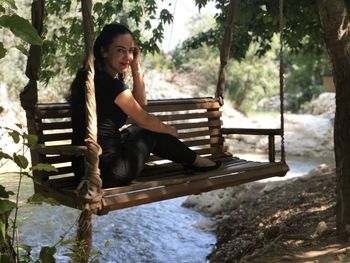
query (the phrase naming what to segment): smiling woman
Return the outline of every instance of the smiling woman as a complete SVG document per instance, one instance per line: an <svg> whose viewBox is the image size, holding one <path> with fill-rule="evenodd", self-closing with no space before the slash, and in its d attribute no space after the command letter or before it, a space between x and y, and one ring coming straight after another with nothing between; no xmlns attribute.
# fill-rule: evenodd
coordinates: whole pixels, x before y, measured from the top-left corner
<svg viewBox="0 0 350 263"><path fill-rule="evenodd" d="M143 108L147 103L144 81L141 73L140 56L140 49L135 46L132 32L122 24L114 23L105 26L95 42L94 49L96 71L94 80L95 84L97 123L97 140L102 149L100 160L101 177L104 188L127 185L139 175L152 153L158 156L184 165L185 169L189 167L201 171L208 171L218 168L221 163L212 161L207 158L198 155L178 139L178 133L175 127L164 123L152 115L146 112ZM83 102L86 98L81 94L84 89L85 80L82 83L80 73L78 78L73 82L71 102L72 106L73 144L84 145L84 139L86 135L86 124L81 118L85 108ZM131 92L124 82L124 77L131 67L133 79L133 88ZM82 175L82 161L80 157L76 162L76 176ZM136 124L124 128L129 116Z"/></svg>

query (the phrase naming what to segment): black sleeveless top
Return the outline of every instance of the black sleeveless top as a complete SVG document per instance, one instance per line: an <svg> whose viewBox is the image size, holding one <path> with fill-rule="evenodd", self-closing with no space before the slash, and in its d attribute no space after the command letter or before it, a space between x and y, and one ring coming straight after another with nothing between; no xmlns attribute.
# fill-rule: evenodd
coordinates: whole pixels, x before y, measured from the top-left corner
<svg viewBox="0 0 350 263"><path fill-rule="evenodd" d="M127 87L124 82L118 79L115 79L103 71L97 71L95 75L95 87L96 105L97 117L98 139L102 140L106 139L113 138L118 134L118 130L125 124L127 120L127 116L114 102L115 99L119 94L127 89Z"/></svg>

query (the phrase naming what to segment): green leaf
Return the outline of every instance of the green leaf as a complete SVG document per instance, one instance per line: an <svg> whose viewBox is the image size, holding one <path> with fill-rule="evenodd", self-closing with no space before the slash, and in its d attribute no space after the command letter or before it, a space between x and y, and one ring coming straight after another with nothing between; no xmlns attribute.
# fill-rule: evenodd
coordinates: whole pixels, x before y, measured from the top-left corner
<svg viewBox="0 0 350 263"><path fill-rule="evenodd" d="M4 158L7 159L11 159L12 161L12 157L6 153L5 153L1 151L0 152L0 160Z"/></svg>
<svg viewBox="0 0 350 263"><path fill-rule="evenodd" d="M110 246L110 241L108 240L104 242L103 246L106 248Z"/></svg>
<svg viewBox="0 0 350 263"><path fill-rule="evenodd" d="M31 170L46 171L48 172L53 171L57 172L58 170L57 168L50 164L44 163L39 163L35 165L30 168Z"/></svg>
<svg viewBox="0 0 350 263"><path fill-rule="evenodd" d="M9 5L12 9L17 10L17 8L15 4L15 0L1 0L2 3L5 3Z"/></svg>
<svg viewBox="0 0 350 263"><path fill-rule="evenodd" d="M16 45L16 47L23 55L28 56L29 54L28 50L27 49L23 44L18 44L20 45Z"/></svg>
<svg viewBox="0 0 350 263"><path fill-rule="evenodd" d="M24 169L27 168L27 167L29 163L26 157L22 155L20 155L14 154L14 161L19 167Z"/></svg>
<svg viewBox="0 0 350 263"><path fill-rule="evenodd" d="M4 110L4 108L0 106L0 115Z"/></svg>
<svg viewBox="0 0 350 263"><path fill-rule="evenodd" d="M54 263L56 262L54 256L54 255L56 252L56 248L54 247L42 247L41 251L40 252L40 259L42 262L49 263Z"/></svg>
<svg viewBox="0 0 350 263"><path fill-rule="evenodd" d="M0 262L3 263L11 263L12 261L12 259L9 253L0 253Z"/></svg>
<svg viewBox="0 0 350 263"><path fill-rule="evenodd" d="M3 13L7 10L5 8L0 5L0 13Z"/></svg>
<svg viewBox="0 0 350 263"><path fill-rule="evenodd" d="M47 203L51 205L60 205L55 199L46 197L40 194L40 193L36 193L27 199L27 201L28 203L38 205L38 204Z"/></svg>
<svg viewBox="0 0 350 263"><path fill-rule="evenodd" d="M7 200L0 199L0 214L6 213L7 212L11 212L16 206L16 204L14 202Z"/></svg>
<svg viewBox="0 0 350 263"><path fill-rule="evenodd" d="M2 185L0 185L0 198L9 198L9 195L13 192L10 192L6 191L5 187Z"/></svg>
<svg viewBox="0 0 350 263"><path fill-rule="evenodd" d="M64 240L60 241L60 245L62 246L73 245L75 244L75 239L66 239L68 240Z"/></svg>
<svg viewBox="0 0 350 263"><path fill-rule="evenodd" d="M1 41L0 43L0 59L4 57L5 57L5 56L7 52L7 51L4 47L3 43Z"/></svg>
<svg viewBox="0 0 350 263"><path fill-rule="evenodd" d="M38 140L38 137L35 135L30 134L26 134L25 133L24 138L27 139L29 149L30 148L31 149L36 148Z"/></svg>
<svg viewBox="0 0 350 263"><path fill-rule="evenodd" d="M17 247L21 250L23 250L30 253L32 251L32 247L28 245L22 244Z"/></svg>
<svg viewBox="0 0 350 263"><path fill-rule="evenodd" d="M42 45L43 41L38 34L35 28L31 25L29 21L15 14L11 15L4 15L0 17L0 25L4 27L8 28L18 37L30 44L37 45Z"/></svg>
<svg viewBox="0 0 350 263"><path fill-rule="evenodd" d="M12 138L15 143L18 144L20 140L20 135L18 131L12 130L12 131L8 133Z"/></svg>

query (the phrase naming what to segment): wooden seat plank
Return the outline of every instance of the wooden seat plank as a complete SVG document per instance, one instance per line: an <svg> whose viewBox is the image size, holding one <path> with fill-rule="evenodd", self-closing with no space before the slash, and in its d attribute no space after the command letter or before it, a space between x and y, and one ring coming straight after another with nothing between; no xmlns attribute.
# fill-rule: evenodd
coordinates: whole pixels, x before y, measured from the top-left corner
<svg viewBox="0 0 350 263"><path fill-rule="evenodd" d="M206 177L200 180L191 181L190 183L185 182L181 184L175 184L167 186L158 186L151 188L138 191L133 191L126 194L116 194L106 195L103 199L104 210L108 211L148 203L191 194L196 194L221 188L246 183L271 177L272 176L284 176L288 169L288 167L284 164L279 165L259 167L259 169L238 171L234 173L222 175L220 176Z"/></svg>

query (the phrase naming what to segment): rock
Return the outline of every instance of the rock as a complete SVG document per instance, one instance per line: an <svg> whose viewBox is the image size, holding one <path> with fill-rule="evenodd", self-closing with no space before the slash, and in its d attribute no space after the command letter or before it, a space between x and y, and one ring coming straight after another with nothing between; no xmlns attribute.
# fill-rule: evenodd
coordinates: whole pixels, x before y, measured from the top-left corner
<svg viewBox="0 0 350 263"><path fill-rule="evenodd" d="M335 93L331 92L325 92L321 94L320 95L320 96L313 100L307 105L303 107L303 111L304 113L308 113L314 115L322 115L333 118L334 120L335 106Z"/></svg>
<svg viewBox="0 0 350 263"><path fill-rule="evenodd" d="M320 164L303 176L302 180L307 180L307 179L312 177L317 176L323 175L328 173L332 173L334 172L334 168L331 167L326 164Z"/></svg>
<svg viewBox="0 0 350 263"><path fill-rule="evenodd" d="M319 222L315 231L311 237L314 238L315 238L323 234L327 229L327 225L324 221L320 221L322 222Z"/></svg>
<svg viewBox="0 0 350 263"><path fill-rule="evenodd" d="M211 220L200 220L202 221L197 221L193 226L198 228L202 230L202 231L209 232L214 232L216 229L217 223L215 221Z"/></svg>
<svg viewBox="0 0 350 263"><path fill-rule="evenodd" d="M222 189L202 193L198 195L189 195L186 199L182 204L182 206L193 209L198 212L210 217L216 216L230 210L238 208L240 204L252 199L256 199L260 195L262 194L261 190L265 184L259 183L249 183L233 187L229 187Z"/></svg>

